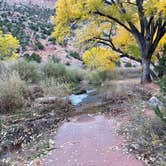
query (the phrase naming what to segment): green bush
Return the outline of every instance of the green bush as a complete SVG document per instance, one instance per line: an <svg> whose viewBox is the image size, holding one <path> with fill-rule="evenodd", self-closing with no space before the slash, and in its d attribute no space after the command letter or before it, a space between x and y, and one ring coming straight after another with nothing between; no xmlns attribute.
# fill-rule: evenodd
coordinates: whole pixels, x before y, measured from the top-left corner
<svg viewBox="0 0 166 166"><path fill-rule="evenodd" d="M72 94L72 86L71 84L66 82L62 79L59 79L50 78L43 80L41 83L42 87L44 91L44 95L47 96L49 96L64 97Z"/></svg>
<svg viewBox="0 0 166 166"><path fill-rule="evenodd" d="M62 78L65 82L76 83L80 82L83 78L82 79L82 74L77 70L71 69L66 67L62 64L55 63L51 61L47 63L43 66L42 70L44 74L43 73L44 78L53 78L57 79L58 78Z"/></svg>
<svg viewBox="0 0 166 166"><path fill-rule="evenodd" d="M69 55L74 58L79 60L82 61L81 57L80 57L79 53L75 52L70 52L70 54Z"/></svg>
<svg viewBox="0 0 166 166"><path fill-rule="evenodd" d="M35 43L35 48L34 46L35 50L43 50L44 48L44 47L41 42L39 42L39 41Z"/></svg>
<svg viewBox="0 0 166 166"><path fill-rule="evenodd" d="M90 77L90 83L96 84L100 84L105 81L108 80L112 80L116 78L116 73L114 71L110 71L104 70L106 71L101 71L93 72L91 76Z"/></svg>
<svg viewBox="0 0 166 166"><path fill-rule="evenodd" d="M166 74L166 44L164 47L164 52L163 50L164 55L161 57L159 59L158 65L155 66L155 70L158 74L158 77L161 78Z"/></svg>
<svg viewBox="0 0 166 166"><path fill-rule="evenodd" d="M41 59L43 58L39 57L41 56L35 53L30 54L32 55L26 54L24 54L24 59L29 62L32 61L34 61L38 63L41 63Z"/></svg>
<svg viewBox="0 0 166 166"><path fill-rule="evenodd" d="M160 81L159 79L159 83L161 92L164 92L162 93L166 94L166 76L164 76Z"/></svg>
<svg viewBox="0 0 166 166"><path fill-rule="evenodd" d="M24 60L20 60L22 61L19 61L13 65L13 69L19 73L21 79L29 83L36 83L40 81L41 77L41 73L39 68L38 63L34 62L28 62Z"/></svg>
<svg viewBox="0 0 166 166"><path fill-rule="evenodd" d="M63 66L65 65L55 63L50 61L51 62L46 63L43 67L42 70L44 74L44 77L49 78L54 78L63 77L65 75L66 71L65 67Z"/></svg>
<svg viewBox="0 0 166 166"><path fill-rule="evenodd" d="M164 122L166 123L166 114L165 109L162 113L162 111L158 106L153 110L155 110L155 114Z"/></svg>
<svg viewBox="0 0 166 166"><path fill-rule="evenodd" d="M52 56L51 60L55 63L59 63L60 61L60 59L58 57L54 56Z"/></svg>
<svg viewBox="0 0 166 166"><path fill-rule="evenodd" d="M13 72L8 76L2 74L0 80L0 112L2 113L6 113L13 112L17 110L22 108L26 103L25 95L28 90L28 89L25 82L22 80L20 78L18 74Z"/></svg>
<svg viewBox="0 0 166 166"><path fill-rule="evenodd" d="M83 75L79 70L73 69L69 69L67 68L65 76L66 80L66 81L74 83L78 83L83 80Z"/></svg>
<svg viewBox="0 0 166 166"><path fill-rule="evenodd" d="M4 64L0 62L0 74L2 74L5 69L5 65Z"/></svg>
<svg viewBox="0 0 166 166"><path fill-rule="evenodd" d="M125 67L132 67L132 64L130 62L126 62L125 65Z"/></svg>

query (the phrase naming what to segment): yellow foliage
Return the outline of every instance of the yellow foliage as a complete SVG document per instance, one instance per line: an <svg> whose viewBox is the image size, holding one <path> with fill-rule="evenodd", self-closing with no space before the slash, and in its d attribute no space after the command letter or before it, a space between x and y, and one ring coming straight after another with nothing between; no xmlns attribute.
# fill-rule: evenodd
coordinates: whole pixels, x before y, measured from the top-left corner
<svg viewBox="0 0 166 166"><path fill-rule="evenodd" d="M16 50L19 46L19 42L16 38L9 34L3 34L1 30L0 32L0 59L15 58L19 57L18 56L18 53L17 55Z"/></svg>
<svg viewBox="0 0 166 166"><path fill-rule="evenodd" d="M154 14L154 12L158 13L162 13L165 18L166 16L166 1L164 0L147 0L149 1L144 1L144 7L146 10L146 12L148 15L152 13L153 12Z"/></svg>
<svg viewBox="0 0 166 166"><path fill-rule="evenodd" d="M76 0L58 0L56 6L56 16L53 20L53 21L56 26L55 25L55 30L52 35L54 37L60 42L62 42L64 38L68 36L70 31L69 25L68 25L70 21L80 19L84 19L82 18L86 17L86 14L84 15L83 5L82 2L80 2Z"/></svg>
<svg viewBox="0 0 166 166"><path fill-rule="evenodd" d="M99 24L97 20L95 21L93 21L84 27L85 29L78 30L77 33L78 38L79 42L79 44L86 42L92 39L94 39L94 41L98 41L98 38L100 38L104 36L104 33L108 33L110 29L113 26L108 22L104 22Z"/></svg>
<svg viewBox="0 0 166 166"><path fill-rule="evenodd" d="M113 70L115 67L115 63L119 58L120 57L111 50L107 50L106 48L102 47L93 47L93 48L85 52L83 56L83 60L86 65L92 69L105 70Z"/></svg>
<svg viewBox="0 0 166 166"><path fill-rule="evenodd" d="M123 48L124 46L124 48L131 44L136 44L136 42L132 35L128 31L123 28L118 26L116 32L116 34L113 38L113 43L116 43L117 46Z"/></svg>
<svg viewBox="0 0 166 166"><path fill-rule="evenodd" d="M89 42L93 40L93 46L100 41L105 42L104 44L111 46L115 50L119 50L115 48L120 48L123 52L133 56L139 59L140 57L140 42L136 34L141 34L141 27L140 14L136 5L136 0L129 1L125 0L115 1L115 4L111 5L106 4L103 0L58 0L56 6L56 15L53 20L55 25L55 29L52 35L56 38L58 42L63 42L70 35L71 29L71 24L79 21L83 21L86 25L81 24L79 29L77 33L78 39L77 43L88 43L88 48L90 47ZM113 54L115 53L100 47L98 48L93 48L85 53L83 57L85 63L92 68L97 68L100 70L105 68L112 69L114 68L114 63L108 59L115 57L116 60L117 55ZM143 8L142 12L145 13L146 20L149 20L149 16L153 14L154 18L154 23L158 21L159 15L163 17L164 22L166 15L166 0L147 0L143 2ZM166 40L165 35L160 42L158 48L159 50L163 46ZM144 33L142 30L142 35L146 34L147 30L148 29L144 28ZM139 32L134 34L135 27L137 28L136 32Z"/></svg>

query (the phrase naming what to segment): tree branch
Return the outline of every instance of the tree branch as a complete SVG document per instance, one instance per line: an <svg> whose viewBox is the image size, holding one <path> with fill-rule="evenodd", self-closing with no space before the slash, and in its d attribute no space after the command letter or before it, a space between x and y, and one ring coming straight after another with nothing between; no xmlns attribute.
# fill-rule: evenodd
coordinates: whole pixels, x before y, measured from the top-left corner
<svg viewBox="0 0 166 166"><path fill-rule="evenodd" d="M128 31L131 32L131 29L129 28L124 24L116 18L109 15L104 14L99 11L96 11L95 14L97 14L101 16L106 17L114 21L120 25Z"/></svg>

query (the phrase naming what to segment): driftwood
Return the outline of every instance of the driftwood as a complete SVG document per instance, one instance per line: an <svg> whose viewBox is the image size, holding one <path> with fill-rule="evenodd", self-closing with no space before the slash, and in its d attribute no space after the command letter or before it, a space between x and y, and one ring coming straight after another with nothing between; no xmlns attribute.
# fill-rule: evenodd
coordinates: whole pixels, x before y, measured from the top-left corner
<svg viewBox="0 0 166 166"><path fill-rule="evenodd" d="M37 98L35 99L35 103L40 104L59 104L57 105L61 104L65 104L63 105L70 104L71 104L71 101L68 97L58 98L54 96L50 97L45 97Z"/></svg>

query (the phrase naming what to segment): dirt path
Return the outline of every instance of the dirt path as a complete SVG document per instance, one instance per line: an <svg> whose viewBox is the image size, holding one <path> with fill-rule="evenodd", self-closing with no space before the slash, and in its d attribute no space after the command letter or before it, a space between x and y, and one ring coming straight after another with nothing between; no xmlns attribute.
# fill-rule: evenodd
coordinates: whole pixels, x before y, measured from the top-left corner
<svg viewBox="0 0 166 166"><path fill-rule="evenodd" d="M133 155L125 153L124 148L125 140L116 135L115 132L118 126L118 124L115 119L111 119L103 115L90 115L86 114L74 118L69 122L65 122L59 129L55 138L55 149L47 157L42 160L41 165L44 166L143 166L144 164L140 161L136 159Z"/></svg>

